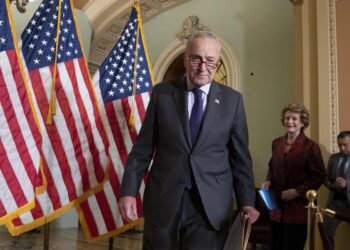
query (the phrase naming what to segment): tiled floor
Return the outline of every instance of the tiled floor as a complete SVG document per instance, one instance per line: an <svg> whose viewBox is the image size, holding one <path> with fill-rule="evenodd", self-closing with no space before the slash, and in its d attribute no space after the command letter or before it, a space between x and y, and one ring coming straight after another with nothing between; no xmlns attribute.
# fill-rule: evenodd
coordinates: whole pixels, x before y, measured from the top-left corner
<svg viewBox="0 0 350 250"><path fill-rule="evenodd" d="M82 231L78 229L50 229L49 250L105 250L109 249L109 242L107 241L94 244L88 243L85 238ZM12 237L6 232L0 232L0 250L43 250L43 230L41 227L40 229L29 232L16 237ZM126 232L114 238L113 243L113 250L142 250L142 231L134 229ZM269 248L259 245L258 245L256 250L266 250Z"/></svg>
<svg viewBox="0 0 350 250"><path fill-rule="evenodd" d="M49 250L105 250L109 249L109 242L105 241L94 244L88 243L85 238L82 231L77 229L50 229L49 244ZM12 238L7 232L0 232L0 250L43 250L43 229L32 231ZM113 239L113 250L141 250L142 246L142 232L135 230L130 230Z"/></svg>

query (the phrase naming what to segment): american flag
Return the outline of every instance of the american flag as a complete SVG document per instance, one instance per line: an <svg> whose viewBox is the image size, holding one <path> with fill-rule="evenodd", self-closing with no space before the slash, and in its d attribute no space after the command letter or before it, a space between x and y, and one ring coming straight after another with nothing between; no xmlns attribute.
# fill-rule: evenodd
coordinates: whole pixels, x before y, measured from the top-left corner
<svg viewBox="0 0 350 250"><path fill-rule="evenodd" d="M103 187L102 183L106 177L105 173L109 163L108 146L108 141L101 118L84 56L82 52L72 1L66 0L44 0L39 6L21 36L21 49L27 69L25 73L33 96L35 109L39 115L39 123L42 129L44 162L44 171L47 181L47 190L44 194L37 196L38 205L31 211L20 216L7 225L11 234L15 235L33 228L49 221L57 217L79 203L94 191L98 190ZM55 115L52 110L52 124L47 124L46 119L50 113L49 108L51 100L56 110Z"/></svg>
<svg viewBox="0 0 350 250"><path fill-rule="evenodd" d="M28 211L35 206L35 192L42 184L42 178L40 169L41 153L41 136L31 102L24 79L19 62L18 51L14 43L15 39L13 35L16 32L12 29L13 24L8 0L0 0L0 195L0 224L4 224L20 214Z"/></svg>
<svg viewBox="0 0 350 250"><path fill-rule="evenodd" d="M80 220L85 232L86 237L90 241L96 241L108 238L129 228L140 223L142 218L127 225L122 219L118 209L117 202L120 196L119 191L128 153L130 152L132 146L135 141L145 115L145 111L148 104L151 90L154 82L144 37L140 13L139 4L135 3L132 9L130 18L121 34L119 39L110 53L94 76L93 81L96 89L97 95L103 105L101 109L103 120L108 125L106 130L110 142L110 146L109 150L113 165L110 169L109 174L109 179L104 185L104 190L92 196L86 201L82 202L79 209ZM137 198L139 217L142 217L141 206L144 183L142 183L140 192Z"/></svg>

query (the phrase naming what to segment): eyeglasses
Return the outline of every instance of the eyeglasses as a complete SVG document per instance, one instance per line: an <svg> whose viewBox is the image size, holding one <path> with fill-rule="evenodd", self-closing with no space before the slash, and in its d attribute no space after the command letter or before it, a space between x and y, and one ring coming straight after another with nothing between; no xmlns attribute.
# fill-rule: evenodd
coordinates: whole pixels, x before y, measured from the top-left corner
<svg viewBox="0 0 350 250"><path fill-rule="evenodd" d="M207 69L209 70L213 70L217 68L219 64L219 60L215 60L214 58L210 57L204 57L204 58L200 56L194 55L187 55L188 58L191 65L196 68L200 67L203 62L205 64Z"/></svg>

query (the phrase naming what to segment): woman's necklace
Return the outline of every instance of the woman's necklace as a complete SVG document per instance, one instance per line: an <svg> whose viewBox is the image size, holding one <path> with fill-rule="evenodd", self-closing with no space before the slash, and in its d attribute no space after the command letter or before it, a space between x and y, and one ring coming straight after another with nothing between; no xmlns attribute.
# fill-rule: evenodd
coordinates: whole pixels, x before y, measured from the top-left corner
<svg viewBox="0 0 350 250"><path fill-rule="evenodd" d="M289 138L287 137L285 141L285 145L288 146L292 146L295 141L296 137Z"/></svg>

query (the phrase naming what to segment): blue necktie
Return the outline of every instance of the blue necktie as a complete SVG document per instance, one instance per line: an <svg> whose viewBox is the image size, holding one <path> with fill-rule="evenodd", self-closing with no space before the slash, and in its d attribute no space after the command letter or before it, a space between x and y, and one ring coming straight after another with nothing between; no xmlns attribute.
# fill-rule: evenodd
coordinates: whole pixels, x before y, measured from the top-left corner
<svg viewBox="0 0 350 250"><path fill-rule="evenodd" d="M195 97L194 103L192 109L190 119L190 128L191 138L192 144L194 144L198 136L200 130L202 118L203 116L203 102L202 95L203 91L198 88L196 88L192 90L192 91Z"/></svg>

